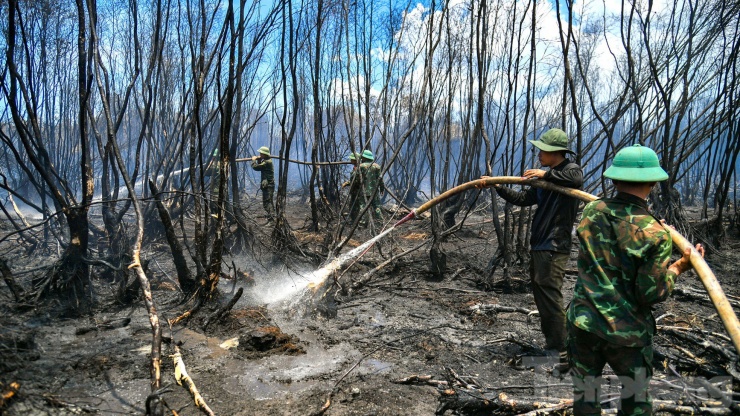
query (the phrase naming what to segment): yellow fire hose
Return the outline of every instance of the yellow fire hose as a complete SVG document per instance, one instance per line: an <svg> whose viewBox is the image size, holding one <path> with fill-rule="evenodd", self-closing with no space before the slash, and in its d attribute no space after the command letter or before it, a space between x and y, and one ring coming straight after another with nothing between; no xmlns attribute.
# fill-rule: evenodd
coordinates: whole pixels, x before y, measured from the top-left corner
<svg viewBox="0 0 740 416"><path fill-rule="evenodd" d="M665 227L670 233L674 245L683 253L687 247L691 250L690 260L693 268L699 277L712 302L720 317L725 328L728 333L737 352L740 353L740 323L721 287L716 277L703 258L689 241L673 228ZM442 201L456 194L472 189L479 189L491 187L496 184L520 184L532 186L569 195L587 202L599 199L595 196L579 190L563 187L541 180L529 180L519 177L501 176L499 177L488 177L468 182L450 189L421 205L395 224L394 228L415 217Z"/></svg>

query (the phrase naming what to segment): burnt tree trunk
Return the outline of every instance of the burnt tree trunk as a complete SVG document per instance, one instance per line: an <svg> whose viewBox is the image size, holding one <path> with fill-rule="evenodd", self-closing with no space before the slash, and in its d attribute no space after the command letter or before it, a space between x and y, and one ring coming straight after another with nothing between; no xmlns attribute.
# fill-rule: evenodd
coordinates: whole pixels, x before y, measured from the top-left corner
<svg viewBox="0 0 740 416"><path fill-rule="evenodd" d="M195 292L197 288L196 280L192 275L183 252L182 247L176 235L169 212L162 201L160 192L154 181L150 179L149 184L150 189L156 201L156 205L162 222L164 226L167 240L173 257L173 261L178 275L178 281L183 292L188 296Z"/></svg>

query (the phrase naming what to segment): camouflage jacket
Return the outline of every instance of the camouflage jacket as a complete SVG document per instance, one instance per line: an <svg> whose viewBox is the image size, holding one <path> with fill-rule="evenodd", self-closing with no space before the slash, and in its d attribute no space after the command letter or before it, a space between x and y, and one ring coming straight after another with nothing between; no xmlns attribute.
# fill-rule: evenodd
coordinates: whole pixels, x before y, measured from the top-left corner
<svg viewBox="0 0 740 416"><path fill-rule="evenodd" d="M650 306L666 299L673 289L676 275L668 270L672 246L670 234L648 211L645 201L638 197L620 192L615 198L591 202L584 209L581 221L577 228L580 247L578 262L579 276L575 286L573 298L567 312L567 320L580 329L593 333L614 344L630 347L642 347L650 344L655 330L655 325Z"/></svg>
<svg viewBox="0 0 740 416"><path fill-rule="evenodd" d="M572 245L572 230L577 218L577 210L580 203L578 199L557 192L531 187L524 191L519 192L503 187L497 187L496 191L503 199L517 206L525 206L538 205L532 221L530 241L531 251L549 250L561 253L569 253ZM547 171L542 179L557 185L572 188L581 189L583 182L583 172L580 166L566 159L557 166Z"/></svg>
<svg viewBox="0 0 740 416"><path fill-rule="evenodd" d="M252 162L251 166L254 171L260 171L261 175L261 187L264 188L267 186L271 186L274 187L274 170L273 163L272 159L259 159ZM267 181L265 186L265 181Z"/></svg>
<svg viewBox="0 0 740 416"><path fill-rule="evenodd" d="M380 193L384 190L384 184L381 175L381 167L376 163L371 162L361 163L359 168L362 179L362 183L364 186L364 198L371 198L377 188L379 193L375 197L379 197Z"/></svg>
<svg viewBox="0 0 740 416"><path fill-rule="evenodd" d="M359 167L353 167L348 180L341 185L350 187L349 192L350 195L357 195L359 191L360 186Z"/></svg>
<svg viewBox="0 0 740 416"><path fill-rule="evenodd" d="M216 177L219 175L220 171L220 163L219 159L215 158L213 158L209 163L206 168L204 172L204 176L207 177Z"/></svg>

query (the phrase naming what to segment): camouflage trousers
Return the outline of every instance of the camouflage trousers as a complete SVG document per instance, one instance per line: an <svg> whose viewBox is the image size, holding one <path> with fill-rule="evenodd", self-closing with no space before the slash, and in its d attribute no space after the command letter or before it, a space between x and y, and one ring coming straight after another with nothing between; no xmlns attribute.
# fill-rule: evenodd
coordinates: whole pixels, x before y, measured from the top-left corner
<svg viewBox="0 0 740 416"><path fill-rule="evenodd" d="M370 206L366 214L371 216L375 224L380 225L382 224L383 220L382 214L380 208L380 200L377 196L371 200L369 204ZM366 199L362 198L358 208L361 213L365 208L367 204ZM363 220L361 221L361 225L367 225L367 221L363 215Z"/></svg>
<svg viewBox="0 0 740 416"><path fill-rule="evenodd" d="M569 254L550 251L531 251L530 275L534 298L540 317L541 329L545 337L546 343L545 348L560 351L565 350L566 334L566 322L563 301L562 288L566 265L569 258Z"/></svg>
<svg viewBox="0 0 740 416"><path fill-rule="evenodd" d="M262 188L262 201L264 210L266 211L268 220L274 220L275 215L274 210L273 202L274 188L270 186Z"/></svg>
<svg viewBox="0 0 740 416"><path fill-rule="evenodd" d="M210 200L208 202L211 213L215 215L218 211L218 207L219 191L217 184L213 184L213 186L210 191L210 197L209 195ZM225 194L226 199L225 204L228 205L228 191Z"/></svg>
<svg viewBox="0 0 740 416"><path fill-rule="evenodd" d="M360 211L360 203L359 198L355 195L350 195L348 203L349 207L348 221L351 225L356 220Z"/></svg>
<svg viewBox="0 0 740 416"><path fill-rule="evenodd" d="M608 342L596 335L576 327L569 322L567 348L571 367L574 395L574 402L573 407L574 415L601 415L600 398L603 368L608 363L622 384L620 410L619 415L652 415L652 403L648 388L653 373L652 368L653 349L651 345L643 347L626 347Z"/></svg>

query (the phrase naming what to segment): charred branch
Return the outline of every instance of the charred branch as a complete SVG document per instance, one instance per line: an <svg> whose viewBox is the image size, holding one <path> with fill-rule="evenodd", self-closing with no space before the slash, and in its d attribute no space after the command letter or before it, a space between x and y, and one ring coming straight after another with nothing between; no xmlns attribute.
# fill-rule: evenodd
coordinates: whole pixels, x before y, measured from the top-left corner
<svg viewBox="0 0 740 416"><path fill-rule="evenodd" d="M6 261L0 258L0 274L2 274L3 279L6 284L10 290L16 302L20 302L23 297L24 297L25 293L24 289L16 282Z"/></svg>
<svg viewBox="0 0 740 416"><path fill-rule="evenodd" d="M210 323L219 320L231 310L236 303L241 297L243 293L243 288L239 288L239 289L229 302L204 320L203 326L203 330L206 330Z"/></svg>
<svg viewBox="0 0 740 416"><path fill-rule="evenodd" d="M194 382L188 374L178 346L175 346L175 353L172 357L175 368L174 371L174 375L178 385L186 387L192 396L195 404L202 412L209 416L215 416L215 413L210 408L200 394Z"/></svg>
<svg viewBox="0 0 740 416"><path fill-rule="evenodd" d="M181 288L186 295L192 294L195 290L197 286L195 280L192 275L186 261L181 244L176 236L175 229L172 223L171 217L168 210L162 201L160 192L156 184L153 180L149 180L149 187L156 201L156 205L163 225L165 229L166 238L172 254L174 264L177 271L178 279Z"/></svg>

